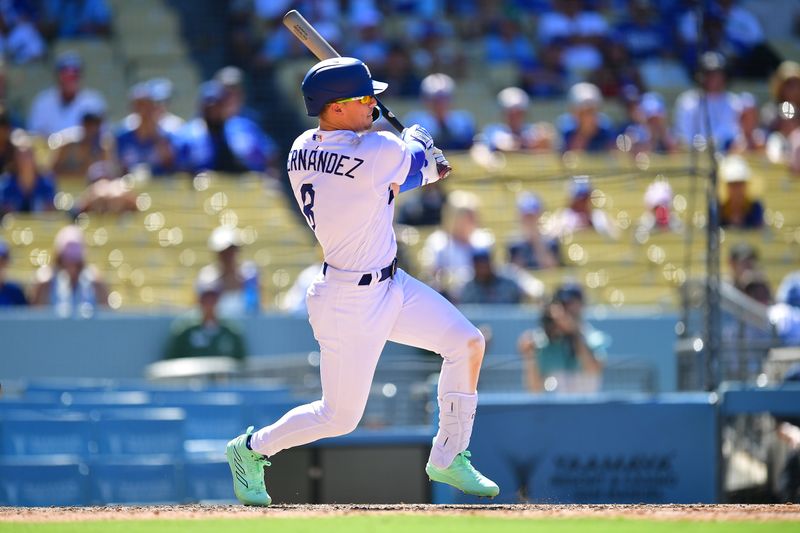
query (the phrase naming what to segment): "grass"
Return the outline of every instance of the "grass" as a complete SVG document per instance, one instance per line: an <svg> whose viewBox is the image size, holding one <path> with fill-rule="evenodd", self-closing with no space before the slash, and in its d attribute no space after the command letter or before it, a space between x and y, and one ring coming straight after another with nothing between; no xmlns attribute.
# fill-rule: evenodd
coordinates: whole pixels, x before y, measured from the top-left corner
<svg viewBox="0 0 800 533"><path fill-rule="evenodd" d="M224 530L239 533L263 533L267 531L279 533L352 533L358 532L381 533L443 533L447 532L466 533L514 533L521 532L572 533L740 533L782 533L797 532L800 525L796 522L715 522L657 521L618 519L532 519L455 516L385 516L355 516L335 517L185 520L104 521L34 523L0 523L0 533L48 532L69 533L173 533L184 531L195 533L219 533Z"/></svg>

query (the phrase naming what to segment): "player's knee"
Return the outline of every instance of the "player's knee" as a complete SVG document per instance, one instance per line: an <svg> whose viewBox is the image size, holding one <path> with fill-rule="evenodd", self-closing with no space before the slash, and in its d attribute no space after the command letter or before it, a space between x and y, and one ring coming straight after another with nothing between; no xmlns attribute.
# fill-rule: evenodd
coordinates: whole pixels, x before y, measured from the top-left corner
<svg viewBox="0 0 800 533"><path fill-rule="evenodd" d="M321 414L329 437L347 434L355 430L363 414L363 410L359 411L348 409L336 409L326 408Z"/></svg>

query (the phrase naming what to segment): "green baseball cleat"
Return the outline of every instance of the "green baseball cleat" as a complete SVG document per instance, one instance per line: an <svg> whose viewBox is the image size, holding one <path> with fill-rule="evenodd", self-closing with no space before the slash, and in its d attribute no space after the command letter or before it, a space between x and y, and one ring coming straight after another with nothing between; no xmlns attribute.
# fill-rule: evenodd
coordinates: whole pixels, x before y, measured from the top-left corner
<svg viewBox="0 0 800 533"><path fill-rule="evenodd" d="M492 498L499 494L499 488L497 484L484 476L473 467L469 459L471 455L469 451L465 451L458 454L448 468L442 469L436 467L429 462L427 464L425 470L431 480L448 484L458 489L467 494Z"/></svg>
<svg viewBox="0 0 800 533"><path fill-rule="evenodd" d="M233 477L234 491L237 499L245 505L260 506L269 506L272 500L266 490L264 478L264 466L272 466L266 457L247 448L246 444L248 436L253 433L254 426L247 427L246 433L235 438L227 443L226 455Z"/></svg>

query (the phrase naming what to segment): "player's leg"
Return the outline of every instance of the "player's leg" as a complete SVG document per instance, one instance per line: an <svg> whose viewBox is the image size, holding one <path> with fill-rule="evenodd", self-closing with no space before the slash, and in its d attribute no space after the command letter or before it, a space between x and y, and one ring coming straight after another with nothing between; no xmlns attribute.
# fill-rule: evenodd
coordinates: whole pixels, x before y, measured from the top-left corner
<svg viewBox="0 0 800 533"><path fill-rule="evenodd" d="M389 340L433 351L444 357L438 385L439 424L426 471L432 479L448 483L470 493L487 496L494 496L500 491L495 484L481 475L470 465L468 447L477 406L477 385L485 348L485 341L480 331L473 325L448 301L428 286L399 269L394 281L402 290L403 304L393 329L389 336Z"/></svg>
<svg viewBox="0 0 800 533"><path fill-rule="evenodd" d="M314 284L307 300L311 325L320 346L320 372L323 397L319 400L292 409L276 422L253 433L238 437L232 443L240 441L237 451L245 458L243 467L237 469L237 464L229 458L237 496L241 501L255 505L269 505L262 474L257 470L264 465L256 461L286 449L325 438L349 433L355 428L363 415L377 362L401 303L399 291L389 291L389 285L361 287L319 281ZM254 491L249 490L248 486L256 487Z"/></svg>

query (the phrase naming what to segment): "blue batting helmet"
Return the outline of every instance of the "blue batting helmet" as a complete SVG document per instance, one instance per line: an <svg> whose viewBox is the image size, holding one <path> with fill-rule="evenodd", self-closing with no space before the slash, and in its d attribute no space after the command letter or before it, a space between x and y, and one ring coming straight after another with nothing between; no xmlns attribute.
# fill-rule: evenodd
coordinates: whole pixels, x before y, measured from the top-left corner
<svg viewBox="0 0 800 533"><path fill-rule="evenodd" d="M389 86L385 82L372 80L368 67L358 59L346 57L326 59L318 63L311 68L306 75L301 85L308 116L319 116L325 105L335 100L359 96L374 95L382 92Z"/></svg>

